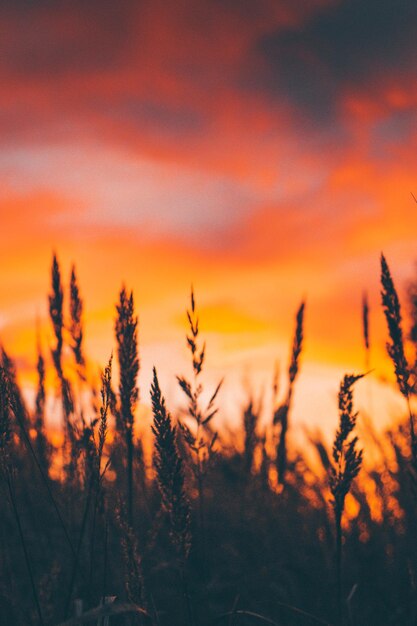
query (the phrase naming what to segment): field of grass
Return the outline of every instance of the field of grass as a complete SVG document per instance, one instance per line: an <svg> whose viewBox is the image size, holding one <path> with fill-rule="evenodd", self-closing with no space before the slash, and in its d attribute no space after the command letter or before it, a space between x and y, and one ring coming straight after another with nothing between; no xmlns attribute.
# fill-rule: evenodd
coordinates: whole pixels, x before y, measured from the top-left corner
<svg viewBox="0 0 417 626"><path fill-rule="evenodd" d="M199 330L198 305L191 293L186 341L190 352L190 377L177 377L187 411L167 406L155 369L150 394L141 389L142 399L152 405L151 452L134 434L140 382L137 317L132 294L122 288L115 312L115 352L103 369L101 388L94 388L89 377L83 339L83 304L74 270L65 295L57 258L53 260L49 306L54 342L46 359L39 348L36 405L26 405L12 356L2 349L0 372L0 486L3 504L0 519L0 623L6 625L134 624L159 626L330 625L412 625L417 623L417 447L412 406L415 389L415 365L407 360L409 340L403 329L399 301L386 260L381 257L382 303L387 321L388 350L404 402L404 420L384 435L376 435L369 419L355 412L354 385L366 372L347 373L339 387L339 422L331 449L321 440L312 440L308 452L290 446L292 394L302 367L305 303L297 311L286 390L274 389L275 409L264 427L257 401L249 397L236 435L215 431L212 420L221 404L221 381L207 402L203 402L205 344ZM53 445L45 426L45 412L49 393L60 399L54 405L63 423L62 445ZM364 350L369 352L368 307L363 301ZM54 370L55 389L45 386L46 368ZM411 329L410 342L417 340Z"/></svg>

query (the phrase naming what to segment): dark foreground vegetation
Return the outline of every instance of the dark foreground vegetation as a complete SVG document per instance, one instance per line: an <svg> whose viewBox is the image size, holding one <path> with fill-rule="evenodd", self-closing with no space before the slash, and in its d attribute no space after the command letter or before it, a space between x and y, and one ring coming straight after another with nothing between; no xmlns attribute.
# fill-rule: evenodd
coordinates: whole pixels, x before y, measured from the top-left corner
<svg viewBox="0 0 417 626"><path fill-rule="evenodd" d="M115 313L116 352L102 372L101 386L94 387L89 377L83 345L82 302L74 270L65 297L58 262L54 258L49 305L54 341L45 361L39 345L36 405L27 407L18 384L13 358L2 348L0 372L0 480L2 511L0 518L0 623L5 625L64 624L183 626L298 625L412 625L417 623L417 444L411 407L415 389L415 366L408 361L398 299L387 264L382 258L382 301L388 325L388 350L409 417L384 436L376 436L366 415L357 419L353 399L354 386L365 372L348 375L341 381L333 449L328 449L322 440L312 435L310 449L302 453L289 445L291 405L302 353L305 305L299 306L285 390L273 382L274 408L269 420L260 420L259 399L248 397L239 433L216 432L212 424L221 399L221 384L207 395L203 389L205 347L200 338L197 307L192 293L188 316L189 377L177 377L184 400L183 410L172 416L161 391L156 370L151 390L152 424L148 426L152 451L135 431L139 367L136 314L132 294L122 288ZM53 444L45 427L46 400L50 393L55 396L52 410L61 415L63 426L62 445ZM368 306L365 298L363 309L364 348L369 358ZM45 389L46 369L54 369L55 389ZM417 341L415 327L411 329L410 342Z"/></svg>

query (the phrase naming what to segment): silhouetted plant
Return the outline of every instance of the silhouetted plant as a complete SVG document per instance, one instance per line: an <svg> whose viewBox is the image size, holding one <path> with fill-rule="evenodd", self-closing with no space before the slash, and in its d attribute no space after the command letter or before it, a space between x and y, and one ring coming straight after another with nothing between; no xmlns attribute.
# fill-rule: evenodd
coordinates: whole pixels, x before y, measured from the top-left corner
<svg viewBox="0 0 417 626"><path fill-rule="evenodd" d="M15 413L18 418L17 423L15 419L13 430L15 435L21 439L22 437L21 428L17 428L18 425L22 424L27 431L30 426L27 408L17 380L15 364L12 358L8 354L3 346L1 348L1 364L8 381L10 399Z"/></svg>
<svg viewBox="0 0 417 626"><path fill-rule="evenodd" d="M279 426L278 441L276 448L276 454L278 477L279 482L284 486L287 469L287 435L289 424L289 415L294 388L294 384L299 371L299 361L303 344L303 330L305 306L305 302L302 302L296 314L296 324L288 373L288 388L286 400L275 410L273 421L275 427Z"/></svg>
<svg viewBox="0 0 417 626"><path fill-rule="evenodd" d="M138 319L134 312L133 292L128 295L124 286L120 292L119 302L116 306L117 314L115 329L117 344L117 351L119 366L119 382L120 416L124 433L127 455L127 507L129 524L132 525L133 513L133 467L134 445L134 417L139 393L137 385L137 378L139 370L137 331Z"/></svg>
<svg viewBox="0 0 417 626"><path fill-rule="evenodd" d="M74 356L77 367L77 371L79 376L82 381L86 381L85 368L85 359L83 351L83 324L82 320L83 310L83 303L80 294L76 274L75 266L73 266L71 271L70 282L70 322L69 329L71 338L71 342L70 346Z"/></svg>
<svg viewBox="0 0 417 626"><path fill-rule="evenodd" d="M111 357L102 375L100 415L98 419L94 419L88 428L84 428L87 435L87 440L85 445L88 469L87 475L88 479L87 492L77 546L76 553L71 573L70 583L68 589L65 612L65 617L67 617L72 597L82 547L87 527L87 522L92 498L95 493L95 498L93 514L92 532L94 538L95 525L98 501L100 490L101 482L108 465L104 469L102 474L101 469L101 464L107 433L107 420L110 403L111 373L112 358ZM91 570L93 557L94 543L92 539L90 555L90 582L91 580ZM94 429L98 421L98 433L97 442L94 433Z"/></svg>
<svg viewBox="0 0 417 626"><path fill-rule="evenodd" d="M151 388L151 395L153 414L153 421L152 430L155 437L154 462L158 484L163 506L169 517L172 540L184 565L189 553L191 542L189 505L185 491L182 461L179 455L176 443L176 428L172 423L172 419L166 407L165 400L161 393L155 367L153 373L153 380Z"/></svg>
<svg viewBox="0 0 417 626"><path fill-rule="evenodd" d="M190 514L190 508L185 489L182 462L178 452L176 441L176 428L172 423L172 419L166 407L165 400L161 393L157 376L156 370L154 367L151 395L153 414L153 421L152 430L155 438L154 451L154 463L158 485L161 496L163 508L167 513L169 518L171 539L179 557L181 577L185 604L189 626L194 623L193 612L189 595L186 565L191 545Z"/></svg>
<svg viewBox="0 0 417 626"><path fill-rule="evenodd" d="M410 368L405 353L402 325L402 320L400 303L388 265L384 255L381 255L381 265L382 303L387 323L390 340L387 344L387 351L394 365L397 382L400 391L407 402L409 417L411 448L414 466L417 466L417 441L415 432L414 417L411 407L410 400L410 396L413 390L413 385L410 380L411 376Z"/></svg>
<svg viewBox="0 0 417 626"><path fill-rule="evenodd" d="M16 390L11 390L10 374L4 368L4 366L0 366L0 473L6 485L8 498L13 512L26 565L40 626L44 626L44 622L33 572L32 562L23 530L21 518L17 503L14 481L15 469L11 452L12 442L12 430L11 426L12 422L13 405L11 393L16 394Z"/></svg>
<svg viewBox="0 0 417 626"><path fill-rule="evenodd" d="M0 490L6 505L0 518L0 623L22 625L42 622L35 614L37 593L42 617L47 624L59 623L66 603L69 611L73 597L84 600L84 621L123 620L125 611L133 620L171 626L246 621L277 623L336 623L326 591L336 577L327 563L328 548L335 534L338 569L338 605L343 611L342 538L350 545L343 560L343 579L355 581L359 591L350 603L350 623L414 623L416 614L410 598L410 582L415 574L415 501L409 488L408 429L401 422L386 436L366 440L371 467L363 468L364 480L354 481L362 460L355 436L356 414L353 410L352 389L358 377L346 376L339 395L340 420L332 456L319 435L309 438L330 478L324 481L322 468L289 442L286 498L277 497L273 463L271 422L261 429L258 405L248 401L242 421L244 432L233 432L225 421L221 447L213 454L215 435L211 420L217 408L217 388L208 403L203 403L202 379L205 349L201 344L193 293L186 341L192 356L192 378L178 378L187 400L187 414L182 417L182 429L175 425L162 395L155 371L152 387L154 447L152 468L147 465L151 456L146 434L138 443L133 437L134 409L137 403L137 323L130 294L125 294L117 354L123 370L117 394L111 388L111 362L102 373L101 396L82 383L73 388L74 411L68 416L76 434L77 483L62 469L62 447L53 433L49 477L37 434L44 432L45 411L53 417L57 402L48 402L47 364L38 350L36 395L32 396L19 383L14 359L3 350L0 357L0 396L9 400L0 407ZM127 398L135 464L140 462L146 487L146 499L135 482L133 493L134 525L123 508L120 522L115 519L122 475L123 498L127 498L126 432L122 415L122 396ZM299 370L303 339L303 309L298 314L283 405L287 411ZM58 349L61 328L61 373L65 379L68 354L83 330L71 332L71 317L64 329L55 310L52 316L57 325L53 348ZM369 347L369 312L362 302L363 343ZM203 480L203 505L210 523L201 522L198 457ZM336 525L334 534L328 514L328 490L330 481ZM402 324L391 297L388 306L392 326ZM190 550L194 500L198 508L197 526ZM55 299L58 310L62 288L55 272ZM176 595L180 578L185 604L183 611ZM98 606L109 593L116 599L109 608ZM352 496L349 520L343 523L349 491ZM273 384L274 408L279 394L277 372ZM410 370L408 385L411 394L415 370ZM72 316L82 324L81 305ZM79 414L81 392L86 413ZM278 432L281 427L282 411L275 421ZM259 466L262 479L249 469ZM112 413L122 445L113 429ZM10 485L2 468L10 470ZM168 539L163 531L165 521L169 528ZM74 616L66 624L81 623ZM130 604L123 602L123 587ZM242 490L242 473L248 487ZM35 465L44 484L39 483ZM151 611L144 611L145 599ZM242 454L242 434L246 441Z"/></svg>
<svg viewBox="0 0 417 626"><path fill-rule="evenodd" d="M102 484L106 472L110 464L110 456L102 469L103 458L108 432L108 416L110 411L111 399L112 355L108 363L103 372L101 378L102 382L101 387L101 404L99 412L98 429L97 443L94 438L94 445L95 449L92 482L93 489L95 494L93 513L93 518L91 526L90 551L90 560L89 583L90 587L92 586L94 570L94 556L96 540L96 524L100 501L104 502L104 492Z"/></svg>
<svg viewBox="0 0 417 626"><path fill-rule="evenodd" d="M183 421L179 423L184 440L192 455L192 468L197 482L202 552L202 561L207 567L206 548L205 496L205 478L214 450L214 445L217 439L217 433L212 431L210 422L219 410L215 406L215 402L221 387L222 381L218 384L205 408L201 407L201 396L203 392L203 386L200 381L200 376L202 372L205 356L205 343L200 347L199 342L199 319L197 314L193 289L191 289L191 307L187 311L190 333L186 337L188 347L190 351L192 361L193 377L192 382L181 376L177 376L180 387L188 399L188 415L191 421L190 427Z"/></svg>
<svg viewBox="0 0 417 626"><path fill-rule="evenodd" d="M342 519L345 503L345 499L351 488L353 480L359 472L362 462L362 450L357 450L357 436L351 436L356 424L358 414L353 409L353 385L364 375L346 375L341 383L338 399L339 411L339 426L334 440L332 454L334 463L330 468L330 487L333 498L332 503L335 515L336 533L336 558L337 580L337 596L340 624L343 620L342 611Z"/></svg>
<svg viewBox="0 0 417 626"><path fill-rule="evenodd" d="M55 253L53 257L51 276L51 293L49 296L49 311L55 337L55 346L51 351L53 361L55 369L60 385L63 412L65 441L64 452L68 470L71 482L75 479L76 466L77 444L76 436L71 419L74 409L72 389L63 371L63 342L64 320L63 308L64 296L61 280L61 276L59 264Z"/></svg>

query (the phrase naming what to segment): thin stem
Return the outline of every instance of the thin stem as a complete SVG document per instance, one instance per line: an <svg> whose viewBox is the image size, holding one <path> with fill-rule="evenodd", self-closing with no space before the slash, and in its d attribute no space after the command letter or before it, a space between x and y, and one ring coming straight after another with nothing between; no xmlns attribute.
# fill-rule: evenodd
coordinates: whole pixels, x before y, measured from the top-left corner
<svg viewBox="0 0 417 626"><path fill-rule="evenodd" d="M90 556L89 579L89 585L90 589L92 588L93 578L94 557L95 541L95 529L96 525L97 507L97 503L98 497L96 493L96 495L93 512L93 517L91 534L90 545Z"/></svg>
<svg viewBox="0 0 417 626"><path fill-rule="evenodd" d="M100 475L100 461L99 459L98 468L98 478L95 487L95 493L93 513L93 517L91 533L90 546L90 560L89 583L89 589L92 590L93 580L94 555L95 545L95 540L96 528L98 509L98 503L102 487L102 480L104 477L104 472Z"/></svg>
<svg viewBox="0 0 417 626"><path fill-rule="evenodd" d="M208 571L206 534L205 511L204 475L204 471L203 462L201 458L200 438L201 426L201 414L198 408L198 404L196 394L195 392L193 400L193 412L196 417L197 423L196 437L197 451L197 479L198 497L199 519L201 542L201 557L203 573L204 577L207 577ZM194 389L196 390L198 382L197 374L194 370Z"/></svg>
<svg viewBox="0 0 417 626"><path fill-rule="evenodd" d="M16 503L10 475L8 468L6 474L7 483L9 495L17 525L21 543L28 572L31 586L39 619L39 625L44 626L44 622L38 596L35 585L34 578L29 555L24 537L19 514Z"/></svg>
<svg viewBox="0 0 417 626"><path fill-rule="evenodd" d="M77 548L72 570L71 575L70 584L67 596L65 607L65 619L67 618L71 601L75 580L76 575L78 567L79 557L80 553L85 532L86 525L87 521L91 498L93 480L91 479L89 484L89 488L85 505Z"/></svg>
<svg viewBox="0 0 417 626"><path fill-rule="evenodd" d="M341 511L336 511L336 558L337 592L338 622L341 626L343 622L342 597L342 588L343 584L342 579L342 536L341 515Z"/></svg>
<svg viewBox="0 0 417 626"><path fill-rule="evenodd" d="M63 531L64 535L72 554L73 558L76 559L76 552L72 542L67 528L50 486L49 479L46 475L38 459L19 413L16 411L14 413L18 422L24 438L25 443L34 461L46 489Z"/></svg>
<svg viewBox="0 0 417 626"><path fill-rule="evenodd" d="M199 460L198 474L197 478L198 478L199 513L200 529L201 534L202 554L202 561L204 572L206 572L207 568L206 536L205 509L204 477L200 466L200 462Z"/></svg>

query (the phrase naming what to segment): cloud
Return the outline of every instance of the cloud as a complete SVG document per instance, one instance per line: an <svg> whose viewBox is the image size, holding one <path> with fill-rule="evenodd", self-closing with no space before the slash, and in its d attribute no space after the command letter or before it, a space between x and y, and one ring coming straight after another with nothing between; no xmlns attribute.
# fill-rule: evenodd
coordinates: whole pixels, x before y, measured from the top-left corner
<svg viewBox="0 0 417 626"><path fill-rule="evenodd" d="M314 122L329 123L329 116L337 118L339 111L339 99L345 88L360 88L365 91L394 75L403 80L414 71L414 60L417 49L417 44L413 25L417 18L417 5L411 0L366 0L343 0L325 8L305 23L262 35L256 43L255 50L264 61L258 85L276 99L285 98L312 117Z"/></svg>
<svg viewBox="0 0 417 626"><path fill-rule="evenodd" d="M396 114L394 91L404 99L404 86L409 80L409 71L414 43L407 27L402 31L403 13L411 19L414 5L402 1L402 11L394 11L392 3L356 2L212 2L184 0L174 6L156 0L150 3L123 2L19 3L2 7L0 47L0 75L2 79L0 118L1 142L8 150L11 145L37 145L67 142L103 143L138 155L261 182L291 176L291 166L300 170L308 155L320 165L323 149L339 153L356 142L354 123L365 109L376 115L383 99L386 104L384 115ZM409 126L393 122L385 125L385 134L400 138ZM383 63L390 68L397 81L387 87L387 74L381 70Z"/></svg>

